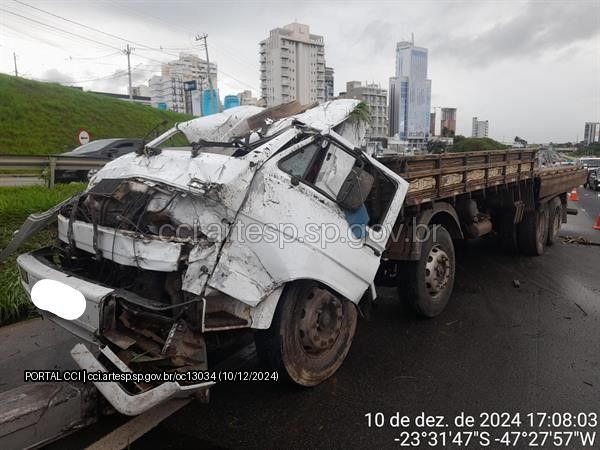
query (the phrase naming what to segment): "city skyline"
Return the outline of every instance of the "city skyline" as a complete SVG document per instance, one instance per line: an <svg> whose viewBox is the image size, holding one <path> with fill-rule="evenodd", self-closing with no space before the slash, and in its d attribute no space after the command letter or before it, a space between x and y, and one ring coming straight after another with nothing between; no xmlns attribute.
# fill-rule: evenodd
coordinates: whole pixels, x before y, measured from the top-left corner
<svg viewBox="0 0 600 450"><path fill-rule="evenodd" d="M134 85L147 82L160 63L170 60L181 51L204 54L194 37L199 32L207 32L211 59L219 65L219 87L222 94L233 94L249 89L259 93L258 44L270 30L295 20L310 26L312 33L324 36L328 66L334 68L336 95L350 80L371 80L384 86L394 72L393 49L398 41L409 39L412 31L418 44L429 49L429 78L433 80L432 105L449 105L458 109L457 134L469 135L473 116L485 116L493 125L490 136L500 140L522 135L532 142L581 140L583 132L581 123L600 121L600 29L597 25L600 4L592 1L539 3L533 2L501 2L480 4L456 2L437 4L406 2L399 4L376 2L366 6L350 1L341 9L334 3L304 2L296 5L260 2L232 3L203 2L201 7L184 2L168 3L163 2L118 4L103 2L85 3L24 1L30 5L142 44L145 48L133 42ZM126 93L126 59L120 51L125 42L65 22L19 3L5 2L2 7L15 14L2 13L1 24L0 71L13 74L13 52L16 52L20 73L29 78L68 82L81 81L85 89ZM68 35L18 16L25 17L108 44L111 48ZM261 17L249 25L247 17Z"/></svg>

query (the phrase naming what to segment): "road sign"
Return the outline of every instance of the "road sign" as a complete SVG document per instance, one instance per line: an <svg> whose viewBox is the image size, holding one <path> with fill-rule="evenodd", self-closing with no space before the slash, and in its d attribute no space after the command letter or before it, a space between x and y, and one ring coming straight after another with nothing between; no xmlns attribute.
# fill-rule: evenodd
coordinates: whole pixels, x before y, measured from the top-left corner
<svg viewBox="0 0 600 450"><path fill-rule="evenodd" d="M88 143L91 141L91 137L90 133L86 130L84 129L80 129L77 135L77 138L80 145L83 145Z"/></svg>
<svg viewBox="0 0 600 450"><path fill-rule="evenodd" d="M190 81L186 81L182 84L184 84L184 91L190 91L197 90L197 82L196 80L192 80Z"/></svg>

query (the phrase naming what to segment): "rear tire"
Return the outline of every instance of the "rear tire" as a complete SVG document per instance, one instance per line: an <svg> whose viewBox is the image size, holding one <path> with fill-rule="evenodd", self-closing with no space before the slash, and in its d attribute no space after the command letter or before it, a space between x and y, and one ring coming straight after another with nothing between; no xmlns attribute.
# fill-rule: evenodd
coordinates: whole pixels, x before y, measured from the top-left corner
<svg viewBox="0 0 600 450"><path fill-rule="evenodd" d="M255 341L258 355L262 361L289 381L299 385L309 387L318 385L334 374L342 364L350 348L356 330L357 320L357 309L355 304L332 293L315 282L295 282L287 288L279 301L271 326L268 330L255 332Z"/></svg>
<svg viewBox="0 0 600 450"><path fill-rule="evenodd" d="M548 205L548 228L547 245L551 246L555 243L558 238L558 236L562 222L562 204L559 198L555 197Z"/></svg>
<svg viewBox="0 0 600 450"><path fill-rule="evenodd" d="M548 223L548 213L546 207L539 210L530 211L525 213L523 219L518 225L518 241L519 249L523 254L533 256L539 256L543 254L545 244L547 240L548 230L547 221Z"/></svg>
<svg viewBox="0 0 600 450"><path fill-rule="evenodd" d="M455 255L454 246L450 235L444 227L439 225L434 225L436 232L432 226L429 227L429 238L422 244L420 260L408 264L402 275L404 283L400 284L400 290L405 290L413 307L419 315L431 318L440 314L447 305L453 288L455 273Z"/></svg>

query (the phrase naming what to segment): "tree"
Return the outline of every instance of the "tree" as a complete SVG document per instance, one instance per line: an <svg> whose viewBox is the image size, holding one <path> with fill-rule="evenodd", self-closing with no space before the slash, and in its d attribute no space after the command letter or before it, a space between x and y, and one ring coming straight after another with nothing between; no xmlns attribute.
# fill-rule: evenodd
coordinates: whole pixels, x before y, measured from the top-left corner
<svg viewBox="0 0 600 450"><path fill-rule="evenodd" d="M438 154L443 153L446 151L446 143L442 141L432 140L431 140L427 142L427 149L428 153L434 154Z"/></svg>
<svg viewBox="0 0 600 450"><path fill-rule="evenodd" d="M454 137L455 133L454 130L452 130L444 126L443 128L442 126L441 135L443 137Z"/></svg>

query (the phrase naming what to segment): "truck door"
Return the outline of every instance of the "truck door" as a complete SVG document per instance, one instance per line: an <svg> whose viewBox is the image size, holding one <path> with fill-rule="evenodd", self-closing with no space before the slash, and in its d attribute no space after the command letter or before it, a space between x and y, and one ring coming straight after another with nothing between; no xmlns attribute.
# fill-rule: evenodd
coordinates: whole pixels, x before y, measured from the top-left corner
<svg viewBox="0 0 600 450"><path fill-rule="evenodd" d="M354 302L358 302L367 288L371 285L379 265L381 256L401 207L409 184L370 157L346 144L341 136L332 133L325 136L311 137L279 153L267 161L256 174L248 196L237 217L234 231L224 249L217 268L211 280L214 287L249 304L256 304L278 285L297 279L312 279L322 282ZM370 196L379 186L375 184L385 185L389 194L374 208ZM248 239L251 228L255 230L258 239ZM237 267L237 261L245 261L244 267Z"/></svg>

